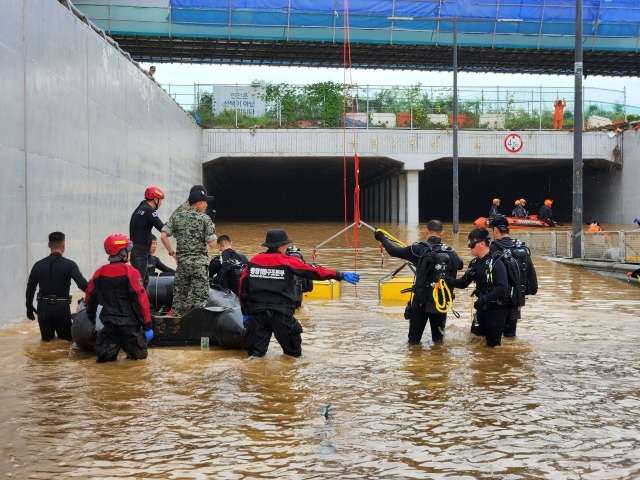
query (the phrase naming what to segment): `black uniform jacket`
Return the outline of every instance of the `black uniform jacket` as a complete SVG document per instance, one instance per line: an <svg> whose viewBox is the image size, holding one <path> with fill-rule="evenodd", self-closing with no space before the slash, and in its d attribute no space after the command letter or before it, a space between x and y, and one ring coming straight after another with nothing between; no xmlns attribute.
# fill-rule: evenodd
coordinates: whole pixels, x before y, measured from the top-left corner
<svg viewBox="0 0 640 480"><path fill-rule="evenodd" d="M47 257L35 263L30 273L26 291L26 301L28 304L33 302L36 287L39 285L39 292L44 296L54 295L61 298L68 298L69 294L71 278L83 292L87 287L87 282L80 272L76 263L64 257L58 253L52 253Z"/></svg>
<svg viewBox="0 0 640 480"><path fill-rule="evenodd" d="M152 235L152 228L154 227L160 232L164 225L158 216L157 211L152 208L146 201L142 201L132 214L129 228L130 234L130 238L134 245L134 248L139 249L146 247L150 248L153 240Z"/></svg>
<svg viewBox="0 0 640 480"><path fill-rule="evenodd" d="M280 254L277 250L271 249L253 257L243 271L239 287L242 313L245 315L264 310L274 310L291 317L296 309L295 296L295 275L312 280L343 279L342 272L331 270L318 266L308 265L296 257Z"/></svg>
<svg viewBox="0 0 640 480"><path fill-rule="evenodd" d="M452 284L455 288L467 288L473 280L476 284L476 288L477 296L485 295L488 302L503 301L508 293L508 281L506 268L501 260L494 260L492 274L493 280L491 281L489 275L489 266L492 256L489 252L484 258L473 258L464 274L459 278L454 280Z"/></svg>
<svg viewBox="0 0 640 480"><path fill-rule="evenodd" d="M384 236L381 241L382 245L389 255L406 260L410 262L417 267L419 260L422 255L424 249L427 248L423 243L415 243L406 247L397 247ZM426 243L429 245L437 245L442 243L440 237L432 236L428 238ZM457 270L461 270L464 265L463 261L458 257L458 261Z"/></svg>
<svg viewBox="0 0 640 480"><path fill-rule="evenodd" d="M94 315L99 304L103 306L99 319L104 324L111 323L117 325L123 325L142 326L143 330L150 330L152 326L149 301L142 279L137 269L125 263L120 262L107 264L99 268L94 274L86 290L85 304L89 315Z"/></svg>

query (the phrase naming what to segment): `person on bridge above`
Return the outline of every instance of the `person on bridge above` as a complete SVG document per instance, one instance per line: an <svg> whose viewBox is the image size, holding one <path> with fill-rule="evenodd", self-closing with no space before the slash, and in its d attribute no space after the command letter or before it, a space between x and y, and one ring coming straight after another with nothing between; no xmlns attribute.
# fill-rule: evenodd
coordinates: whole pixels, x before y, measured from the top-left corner
<svg viewBox="0 0 640 480"><path fill-rule="evenodd" d="M95 351L98 357L97 363L115 361L121 347L130 359L135 360L148 358L147 344L153 337L152 322L149 301L142 278L137 270L128 264L133 247L131 240L125 234L117 233L105 238L104 247L109 263L96 270L86 290L85 304L89 318L95 327L97 307L101 304L100 320L104 326L97 334L95 345Z"/></svg>
<svg viewBox="0 0 640 480"><path fill-rule="evenodd" d="M538 219L547 223L550 227L555 227L556 223L553 218L551 207L554 201L550 199L546 199L543 206L539 209Z"/></svg>
<svg viewBox="0 0 640 480"><path fill-rule="evenodd" d="M152 244L150 249L149 262L147 266L147 271L148 275L156 275L156 269L163 273L175 273L175 270L167 266L156 256L154 254L157 248L157 237L154 235L152 235Z"/></svg>
<svg viewBox="0 0 640 480"><path fill-rule="evenodd" d="M508 290L507 270L502 261L492 262L489 244L489 231L484 228L474 228L468 236L468 246L475 258L471 261L465 273L460 278L444 277L447 284L456 288L467 288L471 282L475 282L476 287L474 293L479 298L473 303L476 311L470 333L480 336L485 336L487 346L491 347L500 346L502 335L508 315L509 309L507 304L509 295Z"/></svg>
<svg viewBox="0 0 640 480"><path fill-rule="evenodd" d="M130 231L130 238L133 243L133 249L131 253L131 266L137 269L143 279L145 287L148 283L148 275L147 271L151 246L153 240L152 229L155 227L158 231L162 230L164 224L160 219L157 212L165 196L162 190L155 186L150 186L145 191L145 198L134 211L131 217L129 229Z"/></svg>
<svg viewBox="0 0 640 480"><path fill-rule="evenodd" d="M301 347L303 328L293 315L296 307L295 298L295 276L316 280L334 279L355 284L361 279L357 273L336 271L321 267L308 265L295 256L286 255L287 245L293 242L284 230L272 229L267 232L265 242L261 245L268 249L252 258L244 269L240 281L240 298L243 320L247 326L248 356L261 357L267 353L271 337L273 332L285 355L299 357L302 353Z"/></svg>
<svg viewBox="0 0 640 480"><path fill-rule="evenodd" d="M442 341L446 325L447 313L440 312L436 307L433 295L434 287L442 275L447 275L455 279L457 271L465 267L462 261L454 250L442 243L443 229L442 222L434 219L428 222L426 231L427 241L416 243L406 247L395 247L382 231L376 229L374 236L382 245L389 255L406 260L416 267L416 277L412 288L413 296L404 315L409 321L408 344L419 345L428 320L430 324L432 339L434 343Z"/></svg>
<svg viewBox="0 0 640 480"><path fill-rule="evenodd" d="M209 265L209 275L213 283L230 290L239 295L238 286L239 288L239 279L244 268L248 263L248 259L243 255L235 251L232 247L232 241L228 235L220 235L217 240L217 246L220 254L213 257Z"/></svg>
<svg viewBox="0 0 640 480"><path fill-rule="evenodd" d="M554 103L555 112L554 110L553 124L553 128L559 130L563 130L563 121L564 109L566 106L566 100L563 98L561 101L558 97Z"/></svg>
<svg viewBox="0 0 640 480"><path fill-rule="evenodd" d="M590 232L602 232L603 230L597 219L591 219L588 223L589 227L587 231Z"/></svg>
<svg viewBox="0 0 640 480"><path fill-rule="evenodd" d="M536 295L538 290L537 276L536 271L531 259L529 250L524 243L516 239L510 239L509 223L507 219L503 217L498 217L491 220L488 225L492 228L493 240L490 245L490 250L491 254L501 254L506 251L509 251L512 257L516 258L520 272L520 285L523 296L530 295ZM509 314L503 332L505 337L516 337L517 320L521 318L521 306L509 308Z"/></svg>
<svg viewBox="0 0 640 480"><path fill-rule="evenodd" d="M492 205L489 212L489 218L492 218L498 216L503 216L499 213L498 209L498 206L500 206L500 199L498 198L494 198L492 202Z"/></svg>
<svg viewBox="0 0 640 480"><path fill-rule="evenodd" d="M34 312L38 314L38 320L42 341L54 341L56 332L59 339L72 341L71 330L71 313L70 308L71 298L69 294L71 278L83 292L87 287L87 282L81 273L76 263L63 257L65 249L65 235L61 232L52 232L48 238L49 256L35 263L30 273L26 291L26 298L27 318L35 320ZM40 290L37 296L37 309L33 308L33 298L38 285Z"/></svg>
<svg viewBox="0 0 640 480"><path fill-rule="evenodd" d="M207 246L214 248L217 236L211 220L204 212L207 207L207 202L211 201L214 197L207 196L204 190L193 190L189 196L190 208L176 214L164 225L161 236L161 240L166 249L170 249L169 237L173 235L177 238L176 252L170 252L177 262L177 268L174 281L174 293L172 307L173 317L183 317L191 308L205 307L209 296L208 266L209 262Z"/></svg>
<svg viewBox="0 0 640 480"><path fill-rule="evenodd" d="M156 70L156 68L153 64L152 66L150 66L148 73L149 76L153 78L155 74Z"/></svg>

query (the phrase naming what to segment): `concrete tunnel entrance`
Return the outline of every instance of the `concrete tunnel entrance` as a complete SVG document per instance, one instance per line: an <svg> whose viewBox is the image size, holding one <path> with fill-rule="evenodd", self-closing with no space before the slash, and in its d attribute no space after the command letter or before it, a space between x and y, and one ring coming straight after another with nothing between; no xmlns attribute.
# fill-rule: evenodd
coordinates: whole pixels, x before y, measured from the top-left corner
<svg viewBox="0 0 640 480"><path fill-rule="evenodd" d="M217 212L216 220L233 221L329 221L342 222L344 218L343 157L284 158L226 157L203 163L203 180L206 187L215 197L213 207ZM553 198L554 217L570 224L572 211L572 160L519 160L515 165L512 159L460 159L459 168L460 202L460 221L466 223L487 215L493 198L503 200L499 210L504 214L511 214L516 199L526 198L528 212L535 214L546 198ZM453 217L452 196L452 160L448 158L428 163L420 174L420 222L426 222L434 217L450 223ZM361 159L360 179L361 193L369 186L398 176L403 167L402 163L385 157ZM353 159L349 159L347 165L347 193L348 221L353 219L352 209L354 182ZM584 176L611 168L609 162L591 162L585 164ZM363 213L362 219L369 223L383 220Z"/></svg>

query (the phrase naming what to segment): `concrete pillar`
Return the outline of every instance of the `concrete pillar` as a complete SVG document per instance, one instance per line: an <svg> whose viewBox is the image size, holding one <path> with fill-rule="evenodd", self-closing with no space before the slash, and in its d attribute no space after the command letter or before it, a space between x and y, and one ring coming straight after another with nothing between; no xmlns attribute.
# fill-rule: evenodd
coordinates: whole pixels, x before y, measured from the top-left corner
<svg viewBox="0 0 640 480"><path fill-rule="evenodd" d="M380 219L380 185L381 184L377 183L374 186L374 221L379 223Z"/></svg>
<svg viewBox="0 0 640 480"><path fill-rule="evenodd" d="M368 221L368 188L362 188L361 193L361 219L366 222Z"/></svg>
<svg viewBox="0 0 640 480"><path fill-rule="evenodd" d="M406 223L407 215L406 198L407 200L406 181L406 173L400 173L398 177L398 222L402 224Z"/></svg>
<svg viewBox="0 0 640 480"><path fill-rule="evenodd" d="M407 195L406 199L407 209L407 218L406 223L410 225L419 223L419 178L420 170L408 170L406 173L406 189Z"/></svg>
<svg viewBox="0 0 640 480"><path fill-rule="evenodd" d="M396 176L391 179L390 187L391 185L390 194L390 220L393 224L398 222L398 177Z"/></svg>
<svg viewBox="0 0 640 480"><path fill-rule="evenodd" d="M390 221L390 208L391 204L390 193L390 179L388 178L384 180L385 190L385 195L384 193L385 199L385 214L384 221L387 223L391 222Z"/></svg>

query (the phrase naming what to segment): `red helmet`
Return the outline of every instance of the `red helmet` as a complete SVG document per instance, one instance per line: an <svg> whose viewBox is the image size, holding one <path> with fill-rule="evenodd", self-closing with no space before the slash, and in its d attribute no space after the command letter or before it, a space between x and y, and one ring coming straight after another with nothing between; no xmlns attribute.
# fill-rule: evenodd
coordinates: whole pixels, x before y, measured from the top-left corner
<svg viewBox="0 0 640 480"><path fill-rule="evenodd" d="M133 243L131 241L126 235L119 233L113 234L107 237L104 243L105 252L110 256L114 256L118 254L121 250L126 249Z"/></svg>
<svg viewBox="0 0 640 480"><path fill-rule="evenodd" d="M156 199L164 199L165 197L164 193L159 187L153 186L149 186L145 191L145 199L147 200Z"/></svg>

